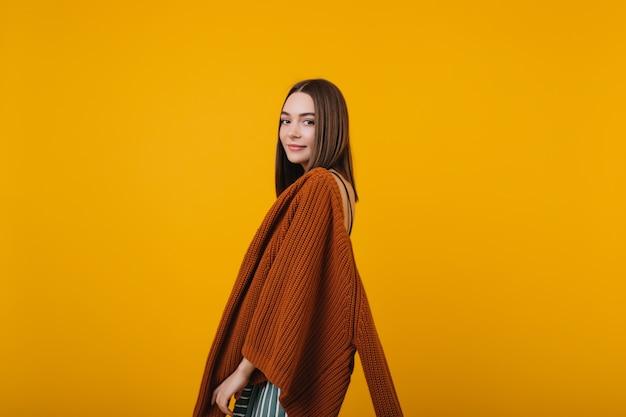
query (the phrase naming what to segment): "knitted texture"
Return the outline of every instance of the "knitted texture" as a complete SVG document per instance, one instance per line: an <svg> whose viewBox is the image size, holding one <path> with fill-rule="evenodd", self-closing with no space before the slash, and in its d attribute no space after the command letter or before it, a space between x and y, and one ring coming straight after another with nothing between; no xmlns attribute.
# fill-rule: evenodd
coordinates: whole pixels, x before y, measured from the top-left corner
<svg viewBox="0 0 626 417"><path fill-rule="evenodd" d="M403 415L360 277L355 264L351 242L344 225L343 204L338 186L331 173L320 167L306 173L279 196L259 228L245 256L211 348L193 417L220 417L224 415L217 407L209 405L213 390L234 371L244 356L257 367L252 379L253 383L268 379L281 389L280 403L290 417L329 417L338 415L350 381L355 351L359 353L376 414L380 417L398 417Z"/></svg>

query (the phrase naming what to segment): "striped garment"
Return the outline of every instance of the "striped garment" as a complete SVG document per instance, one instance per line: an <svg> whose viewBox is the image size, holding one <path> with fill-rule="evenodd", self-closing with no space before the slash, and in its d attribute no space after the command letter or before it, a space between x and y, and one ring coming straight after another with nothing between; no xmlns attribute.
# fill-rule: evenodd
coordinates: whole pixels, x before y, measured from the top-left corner
<svg viewBox="0 0 626 417"><path fill-rule="evenodd" d="M254 385L250 384L245 387L240 398L236 401L233 412L233 417L287 417L287 415L281 406L278 400L280 393L280 389L268 381L260 385Z"/></svg>

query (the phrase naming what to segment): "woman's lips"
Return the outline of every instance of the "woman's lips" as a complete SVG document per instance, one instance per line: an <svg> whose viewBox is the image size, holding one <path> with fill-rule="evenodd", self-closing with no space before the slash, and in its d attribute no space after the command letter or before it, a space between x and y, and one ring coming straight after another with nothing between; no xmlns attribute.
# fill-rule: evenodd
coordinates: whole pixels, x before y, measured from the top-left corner
<svg viewBox="0 0 626 417"><path fill-rule="evenodd" d="M289 150L296 151L301 150L305 148L305 146L291 144L287 145L287 146Z"/></svg>

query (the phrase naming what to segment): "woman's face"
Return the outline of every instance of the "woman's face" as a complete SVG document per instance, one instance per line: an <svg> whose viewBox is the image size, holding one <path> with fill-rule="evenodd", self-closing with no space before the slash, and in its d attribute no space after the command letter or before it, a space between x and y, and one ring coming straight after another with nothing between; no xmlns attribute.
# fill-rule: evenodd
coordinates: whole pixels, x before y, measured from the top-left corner
<svg viewBox="0 0 626 417"><path fill-rule="evenodd" d="M280 122L279 137L288 159L292 163L302 165L305 170L311 157L312 149L315 139L315 110L313 100L307 93L297 92L290 95L285 102L281 115Z"/></svg>

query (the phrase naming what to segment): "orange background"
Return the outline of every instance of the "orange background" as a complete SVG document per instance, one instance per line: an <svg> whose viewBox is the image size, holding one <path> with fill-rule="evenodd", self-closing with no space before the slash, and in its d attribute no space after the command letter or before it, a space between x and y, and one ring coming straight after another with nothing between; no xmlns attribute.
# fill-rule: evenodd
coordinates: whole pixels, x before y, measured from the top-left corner
<svg viewBox="0 0 626 417"><path fill-rule="evenodd" d="M0 327L0 415L13 417L190 416L211 340L246 246L273 200L273 158L280 105L289 87L300 79L324 76L343 89L350 110L358 192L361 196L353 238L356 256L407 417L626 416L626 159L625 2L534 1L352 2L268 2L28 1L0 2ZM357 368L341 416L374 416L361 369Z"/></svg>

